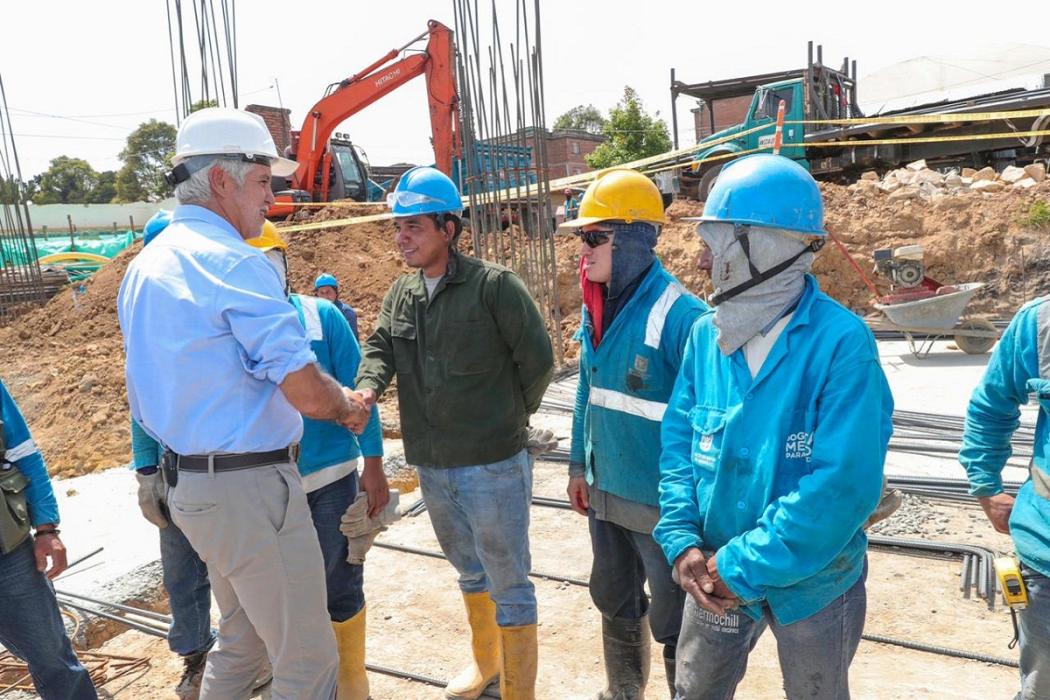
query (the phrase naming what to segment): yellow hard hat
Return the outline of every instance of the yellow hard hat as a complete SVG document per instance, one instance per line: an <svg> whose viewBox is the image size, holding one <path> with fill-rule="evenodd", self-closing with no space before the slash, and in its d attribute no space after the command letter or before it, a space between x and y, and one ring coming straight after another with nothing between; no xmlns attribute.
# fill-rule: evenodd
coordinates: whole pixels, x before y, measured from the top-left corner
<svg viewBox="0 0 1050 700"><path fill-rule="evenodd" d="M619 220L630 224L638 221L656 224L665 224L663 201L659 190L649 178L637 171L624 168L614 168L602 172L590 183L581 200L577 218L563 223L561 227L574 228L609 220Z"/></svg>
<svg viewBox="0 0 1050 700"><path fill-rule="evenodd" d="M250 245L261 250L264 253L273 249L278 249L284 251L288 250L288 244L280 235L277 227L270 220L265 220L261 233L259 236L246 240Z"/></svg>

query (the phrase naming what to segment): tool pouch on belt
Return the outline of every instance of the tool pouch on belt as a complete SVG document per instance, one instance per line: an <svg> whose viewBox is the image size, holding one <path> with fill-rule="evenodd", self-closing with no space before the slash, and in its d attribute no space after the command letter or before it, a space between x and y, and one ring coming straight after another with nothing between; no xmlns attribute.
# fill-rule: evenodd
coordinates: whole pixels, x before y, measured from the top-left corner
<svg viewBox="0 0 1050 700"><path fill-rule="evenodd" d="M12 463L0 462L0 533L0 552L7 554L23 543L30 533L30 521L25 490L29 484L28 478Z"/></svg>
<svg viewBox="0 0 1050 700"><path fill-rule="evenodd" d="M177 463L178 459L178 455L170 450L166 450L162 453L161 460L161 466L160 464L162 478L166 486L170 488L176 488L178 477Z"/></svg>

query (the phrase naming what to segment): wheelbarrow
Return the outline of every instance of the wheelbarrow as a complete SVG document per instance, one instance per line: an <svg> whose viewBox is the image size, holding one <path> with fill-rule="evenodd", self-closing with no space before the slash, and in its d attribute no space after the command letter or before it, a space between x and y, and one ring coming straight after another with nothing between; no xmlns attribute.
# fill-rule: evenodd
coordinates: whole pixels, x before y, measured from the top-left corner
<svg viewBox="0 0 1050 700"><path fill-rule="evenodd" d="M959 349L968 354L983 354L993 347L999 336L997 328L985 318L963 316L965 308L984 283L976 282L944 286L923 296L899 301L884 298L873 306L882 313L882 317L870 317L866 319L873 330L887 330L901 332L905 337L914 356L920 359L928 355L935 341L947 337L952 337Z"/></svg>

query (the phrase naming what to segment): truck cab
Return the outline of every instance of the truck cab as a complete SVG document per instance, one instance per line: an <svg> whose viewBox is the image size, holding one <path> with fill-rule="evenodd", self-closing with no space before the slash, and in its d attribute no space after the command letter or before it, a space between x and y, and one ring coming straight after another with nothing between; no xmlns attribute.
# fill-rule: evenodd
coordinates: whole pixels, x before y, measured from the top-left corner
<svg viewBox="0 0 1050 700"><path fill-rule="evenodd" d="M334 134L330 141L323 161L329 167L319 169L319 173L324 173L327 169L328 183L319 183L319 190L323 193L327 190L327 196L322 196L320 201L331 201L343 199L350 199L361 202L368 201L368 189L369 171L367 160L359 150L348 138L346 134Z"/></svg>

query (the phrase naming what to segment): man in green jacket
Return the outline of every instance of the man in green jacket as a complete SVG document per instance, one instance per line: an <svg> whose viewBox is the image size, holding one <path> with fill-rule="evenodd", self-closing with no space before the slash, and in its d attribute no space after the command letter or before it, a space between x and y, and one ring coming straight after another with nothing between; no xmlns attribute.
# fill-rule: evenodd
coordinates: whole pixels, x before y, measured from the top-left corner
<svg viewBox="0 0 1050 700"><path fill-rule="evenodd" d="M526 448L528 416L537 410L552 375L553 352L540 312L520 279L506 268L460 254L454 246L462 229L460 194L450 179L435 168L419 167L406 172L388 200L397 224L396 243L408 265L421 271L398 279L385 296L375 332L366 342L356 384L367 404L376 401L396 374L406 461L418 467L421 489L441 548L457 570L472 632L473 662L445 688L448 698L477 698L498 676L504 700L533 700L536 670L536 605L534 587L527 577L531 566L528 533L533 468Z"/></svg>

